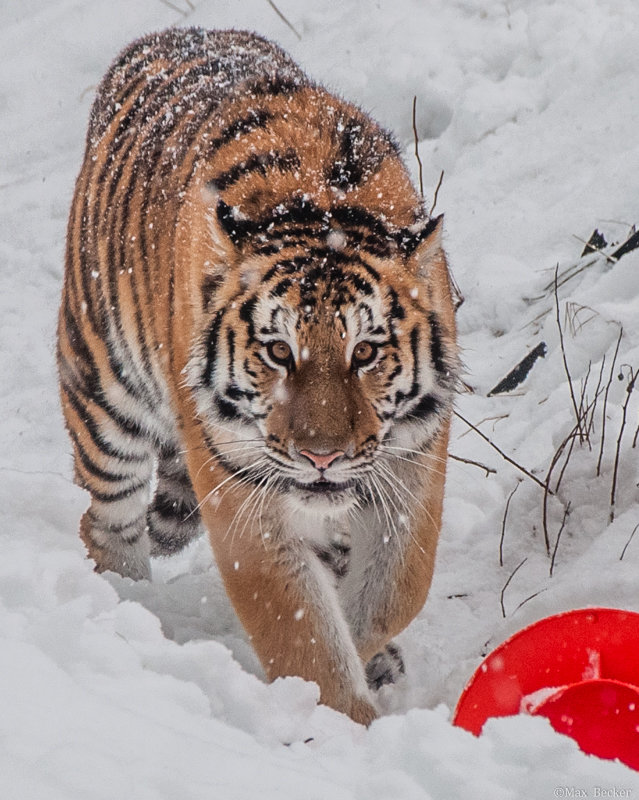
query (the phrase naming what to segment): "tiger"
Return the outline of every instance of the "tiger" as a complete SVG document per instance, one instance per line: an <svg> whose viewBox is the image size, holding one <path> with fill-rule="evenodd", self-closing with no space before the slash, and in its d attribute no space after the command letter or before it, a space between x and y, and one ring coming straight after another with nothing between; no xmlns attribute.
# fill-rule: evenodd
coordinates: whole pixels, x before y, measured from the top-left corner
<svg viewBox="0 0 639 800"><path fill-rule="evenodd" d="M151 558L175 554L206 530L225 590L269 680L296 675L318 684L320 701L366 726L380 714L378 688L404 672L402 655L392 640L421 610L430 587L441 522L450 421L459 372L453 300L442 236L443 218L427 214L394 138L365 112L313 82L279 46L249 31L174 28L136 40L116 59L100 83L90 114L84 158L70 208L57 351L61 403L73 451L75 482L90 493L90 503L80 522L80 537L98 572L112 571L134 580L151 578Z"/></svg>

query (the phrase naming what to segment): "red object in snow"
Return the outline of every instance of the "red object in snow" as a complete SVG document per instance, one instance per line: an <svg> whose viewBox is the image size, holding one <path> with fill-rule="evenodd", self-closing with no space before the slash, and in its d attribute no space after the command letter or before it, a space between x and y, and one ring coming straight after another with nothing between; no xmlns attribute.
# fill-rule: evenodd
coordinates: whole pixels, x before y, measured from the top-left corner
<svg viewBox="0 0 639 800"><path fill-rule="evenodd" d="M547 717L554 729L575 739L583 751L604 758L617 759L639 771L639 613L603 608L576 610L545 618L518 632L495 649L478 668L461 695L452 722L478 736L488 717L508 716L523 712Z"/></svg>

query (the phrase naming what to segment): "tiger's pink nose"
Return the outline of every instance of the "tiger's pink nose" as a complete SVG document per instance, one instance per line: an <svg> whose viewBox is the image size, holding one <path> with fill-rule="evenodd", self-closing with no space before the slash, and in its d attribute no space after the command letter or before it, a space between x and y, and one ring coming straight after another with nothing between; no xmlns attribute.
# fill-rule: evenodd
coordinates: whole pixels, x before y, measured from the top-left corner
<svg viewBox="0 0 639 800"><path fill-rule="evenodd" d="M305 450L301 450L300 454L308 458L318 470L324 470L328 468L332 462L336 460L340 456L344 455L344 451L336 451L326 454L320 454Z"/></svg>

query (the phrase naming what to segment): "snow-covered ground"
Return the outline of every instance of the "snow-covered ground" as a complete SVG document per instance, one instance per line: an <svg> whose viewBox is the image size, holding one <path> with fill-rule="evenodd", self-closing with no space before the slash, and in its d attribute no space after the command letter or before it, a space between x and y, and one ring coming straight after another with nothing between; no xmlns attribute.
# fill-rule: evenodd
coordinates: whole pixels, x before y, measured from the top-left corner
<svg viewBox="0 0 639 800"><path fill-rule="evenodd" d="M24 0L0 4L0 208L0 795L21 800L252 798L304 799L545 798L564 796L637 796L639 775L619 764L585 756L538 717L491 720L480 740L450 725L451 712L466 681L485 653L516 629L545 615L597 603L639 611L639 536L628 544L639 517L636 432L639 389L630 396L620 451L614 522L609 524L613 463L631 371L639 369L639 250L613 264L600 257L579 262L585 268L559 289L560 317L577 404L588 372L587 403L606 385L621 325L624 331L608 395L603 459L597 476L605 397L599 396L589 443L575 444L558 493L548 500L546 527L552 553L568 507L551 574L542 522L543 491L457 419L450 448L456 457L482 462L497 473L455 460L450 465L445 518L434 583L423 613L400 638L409 668L403 683L383 689L380 702L387 714L366 730L316 702L317 688L294 678L267 685L222 590L205 540L180 556L154 565L154 581L137 583L94 574L75 531L88 497L72 484L69 445L58 406L54 360L54 329L62 270L66 218L94 88L117 51L133 37L173 24L251 28L281 42L315 78L363 106L398 134L417 179L411 127L411 101L415 94L425 192L431 198L441 170L446 171L436 208L446 213L446 247L465 301L457 314L470 393L460 396L457 408L499 447L542 480L575 417L560 346L551 280L575 263L595 226L613 243L623 241L639 216L639 11L635 0L309 0L277 3L300 35L291 32L266 0ZM541 340L549 350L515 392L488 399L487 392ZM517 485L504 523L506 500ZM554 472L553 488L568 451Z"/></svg>

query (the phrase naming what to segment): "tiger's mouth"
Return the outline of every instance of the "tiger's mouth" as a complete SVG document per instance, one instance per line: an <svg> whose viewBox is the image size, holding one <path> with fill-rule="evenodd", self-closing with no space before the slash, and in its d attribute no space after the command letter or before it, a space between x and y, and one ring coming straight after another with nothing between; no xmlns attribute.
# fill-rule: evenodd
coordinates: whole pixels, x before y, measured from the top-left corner
<svg viewBox="0 0 639 800"><path fill-rule="evenodd" d="M291 480L289 485L290 491L289 496L295 507L302 511L323 514L340 514L346 512L356 501L355 481L351 480L337 482L321 477L308 483L303 483L296 480Z"/></svg>
<svg viewBox="0 0 639 800"><path fill-rule="evenodd" d="M308 492L321 495L330 495L346 491L354 486L353 480L339 483L330 480L324 477L321 477L310 483L300 483L296 481L291 482L297 489L303 492Z"/></svg>

